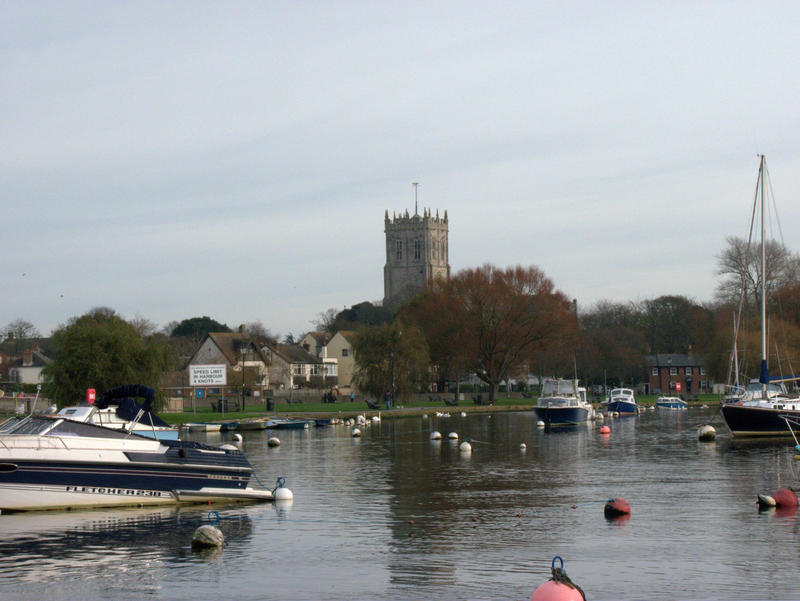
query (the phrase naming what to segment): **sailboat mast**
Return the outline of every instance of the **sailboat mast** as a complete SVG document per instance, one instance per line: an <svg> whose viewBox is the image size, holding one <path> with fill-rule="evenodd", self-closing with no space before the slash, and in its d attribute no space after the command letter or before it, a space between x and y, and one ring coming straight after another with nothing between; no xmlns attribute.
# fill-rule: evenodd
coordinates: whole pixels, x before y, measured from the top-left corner
<svg viewBox="0 0 800 601"><path fill-rule="evenodd" d="M762 355L760 380L762 384L763 398L767 399L767 385L769 381L769 376L767 362L766 319L766 273L765 228L766 203L765 200L765 156L761 155L759 172L760 184L761 208L761 347Z"/></svg>

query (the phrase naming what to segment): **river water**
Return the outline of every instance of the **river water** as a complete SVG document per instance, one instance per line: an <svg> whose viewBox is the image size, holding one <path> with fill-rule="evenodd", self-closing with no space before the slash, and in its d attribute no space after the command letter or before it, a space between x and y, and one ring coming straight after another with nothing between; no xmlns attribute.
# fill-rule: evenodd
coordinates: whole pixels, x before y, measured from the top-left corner
<svg viewBox="0 0 800 601"><path fill-rule="evenodd" d="M792 439L762 442L732 441L715 407L682 412L648 411L638 416L609 420L611 435L600 435L598 425L548 432L538 428L533 412L414 417L383 421L364 428L362 438L352 438L346 425L277 433L283 444L269 448L266 440L277 432L245 432L242 446L262 481L271 487L280 475L296 496L291 506L261 505L216 506L227 545L221 550L197 554L191 550L192 532L208 520L209 507L35 513L0 515L0 599L208 599L525 600L549 577L553 556L560 556L568 573L591 600L639 599L723 600L800 599L800 531L797 512L757 511L756 496L794 483ZM602 511L609 497L624 497L632 507L629 519L607 520ZM472 438L473 453L463 454L456 443L446 439L449 432ZM714 425L719 435L713 443L698 442L697 430L703 424ZM209 443L230 442L230 434L194 436ZM430 430L440 430L446 440L431 442Z"/></svg>

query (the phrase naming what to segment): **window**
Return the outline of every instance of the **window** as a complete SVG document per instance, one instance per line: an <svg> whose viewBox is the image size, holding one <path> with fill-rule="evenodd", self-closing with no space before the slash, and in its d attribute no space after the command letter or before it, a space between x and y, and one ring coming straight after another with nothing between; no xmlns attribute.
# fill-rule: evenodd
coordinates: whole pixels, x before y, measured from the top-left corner
<svg viewBox="0 0 800 601"><path fill-rule="evenodd" d="M685 375L692 375L693 369L692 371L692 367L685 367Z"/></svg>
<svg viewBox="0 0 800 601"><path fill-rule="evenodd" d="M678 370L677 367L670 367L669 370L670 376L675 376L678 374Z"/></svg>
<svg viewBox="0 0 800 601"><path fill-rule="evenodd" d="M297 376L301 376L305 375L304 365L302 364L293 364L292 369L293 375Z"/></svg>
<svg viewBox="0 0 800 601"><path fill-rule="evenodd" d="M398 261L402 259L402 240L397 240L396 243L396 258Z"/></svg>
<svg viewBox="0 0 800 601"><path fill-rule="evenodd" d="M414 259L416 260L420 260L421 256L421 241L419 240L415 240L414 243Z"/></svg>
<svg viewBox="0 0 800 601"><path fill-rule="evenodd" d="M348 357L349 353L349 349L345 348L343 348L341 352L343 358L344 357Z"/></svg>
<svg viewBox="0 0 800 601"><path fill-rule="evenodd" d="M658 367L653 367L651 370L651 375L656 376L658 376Z"/></svg>
<svg viewBox="0 0 800 601"><path fill-rule="evenodd" d="M704 376L705 375L706 375L705 369L704 367L700 367L699 370L699 374Z"/></svg>

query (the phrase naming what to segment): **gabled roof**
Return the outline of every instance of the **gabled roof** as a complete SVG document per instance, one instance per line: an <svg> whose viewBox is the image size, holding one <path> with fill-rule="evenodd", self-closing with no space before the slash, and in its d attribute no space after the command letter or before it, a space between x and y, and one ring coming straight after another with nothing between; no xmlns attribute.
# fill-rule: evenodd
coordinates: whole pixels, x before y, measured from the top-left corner
<svg viewBox="0 0 800 601"><path fill-rule="evenodd" d="M357 333L355 330L339 330L337 333L342 335L346 340L352 344L355 340Z"/></svg>
<svg viewBox="0 0 800 601"><path fill-rule="evenodd" d="M209 333L208 338L212 340L231 365L237 365L241 360L241 356L240 347L245 346L257 354L258 358L266 364L268 362L261 350L254 342L250 335L246 333L233 332L229 333Z"/></svg>
<svg viewBox="0 0 800 601"><path fill-rule="evenodd" d="M310 336L315 339L315 341L323 346L327 344L332 336L332 334L325 332L308 332L305 336Z"/></svg>
<svg viewBox="0 0 800 601"><path fill-rule="evenodd" d="M285 361L292 364L317 364L322 363L320 359L297 344L289 344L279 343L266 346L270 351L275 353Z"/></svg>
<svg viewBox="0 0 800 601"><path fill-rule="evenodd" d="M705 356L701 355L683 354L656 354L645 356L646 364L650 367L684 367L705 366Z"/></svg>

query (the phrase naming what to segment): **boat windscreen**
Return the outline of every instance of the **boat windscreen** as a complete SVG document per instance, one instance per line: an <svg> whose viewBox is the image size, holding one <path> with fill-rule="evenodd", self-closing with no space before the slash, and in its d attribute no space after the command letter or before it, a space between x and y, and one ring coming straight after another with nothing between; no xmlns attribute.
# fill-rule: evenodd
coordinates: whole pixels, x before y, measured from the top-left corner
<svg viewBox="0 0 800 601"><path fill-rule="evenodd" d="M107 428L88 423L64 419L47 434L54 436L72 436L98 438L129 438L132 436L139 437L120 430Z"/></svg>
<svg viewBox="0 0 800 601"><path fill-rule="evenodd" d="M8 430L3 432L3 434L26 435L38 435L43 434L53 427L54 420L50 418L38 417L32 417L25 419L20 419L17 423L12 425Z"/></svg>

